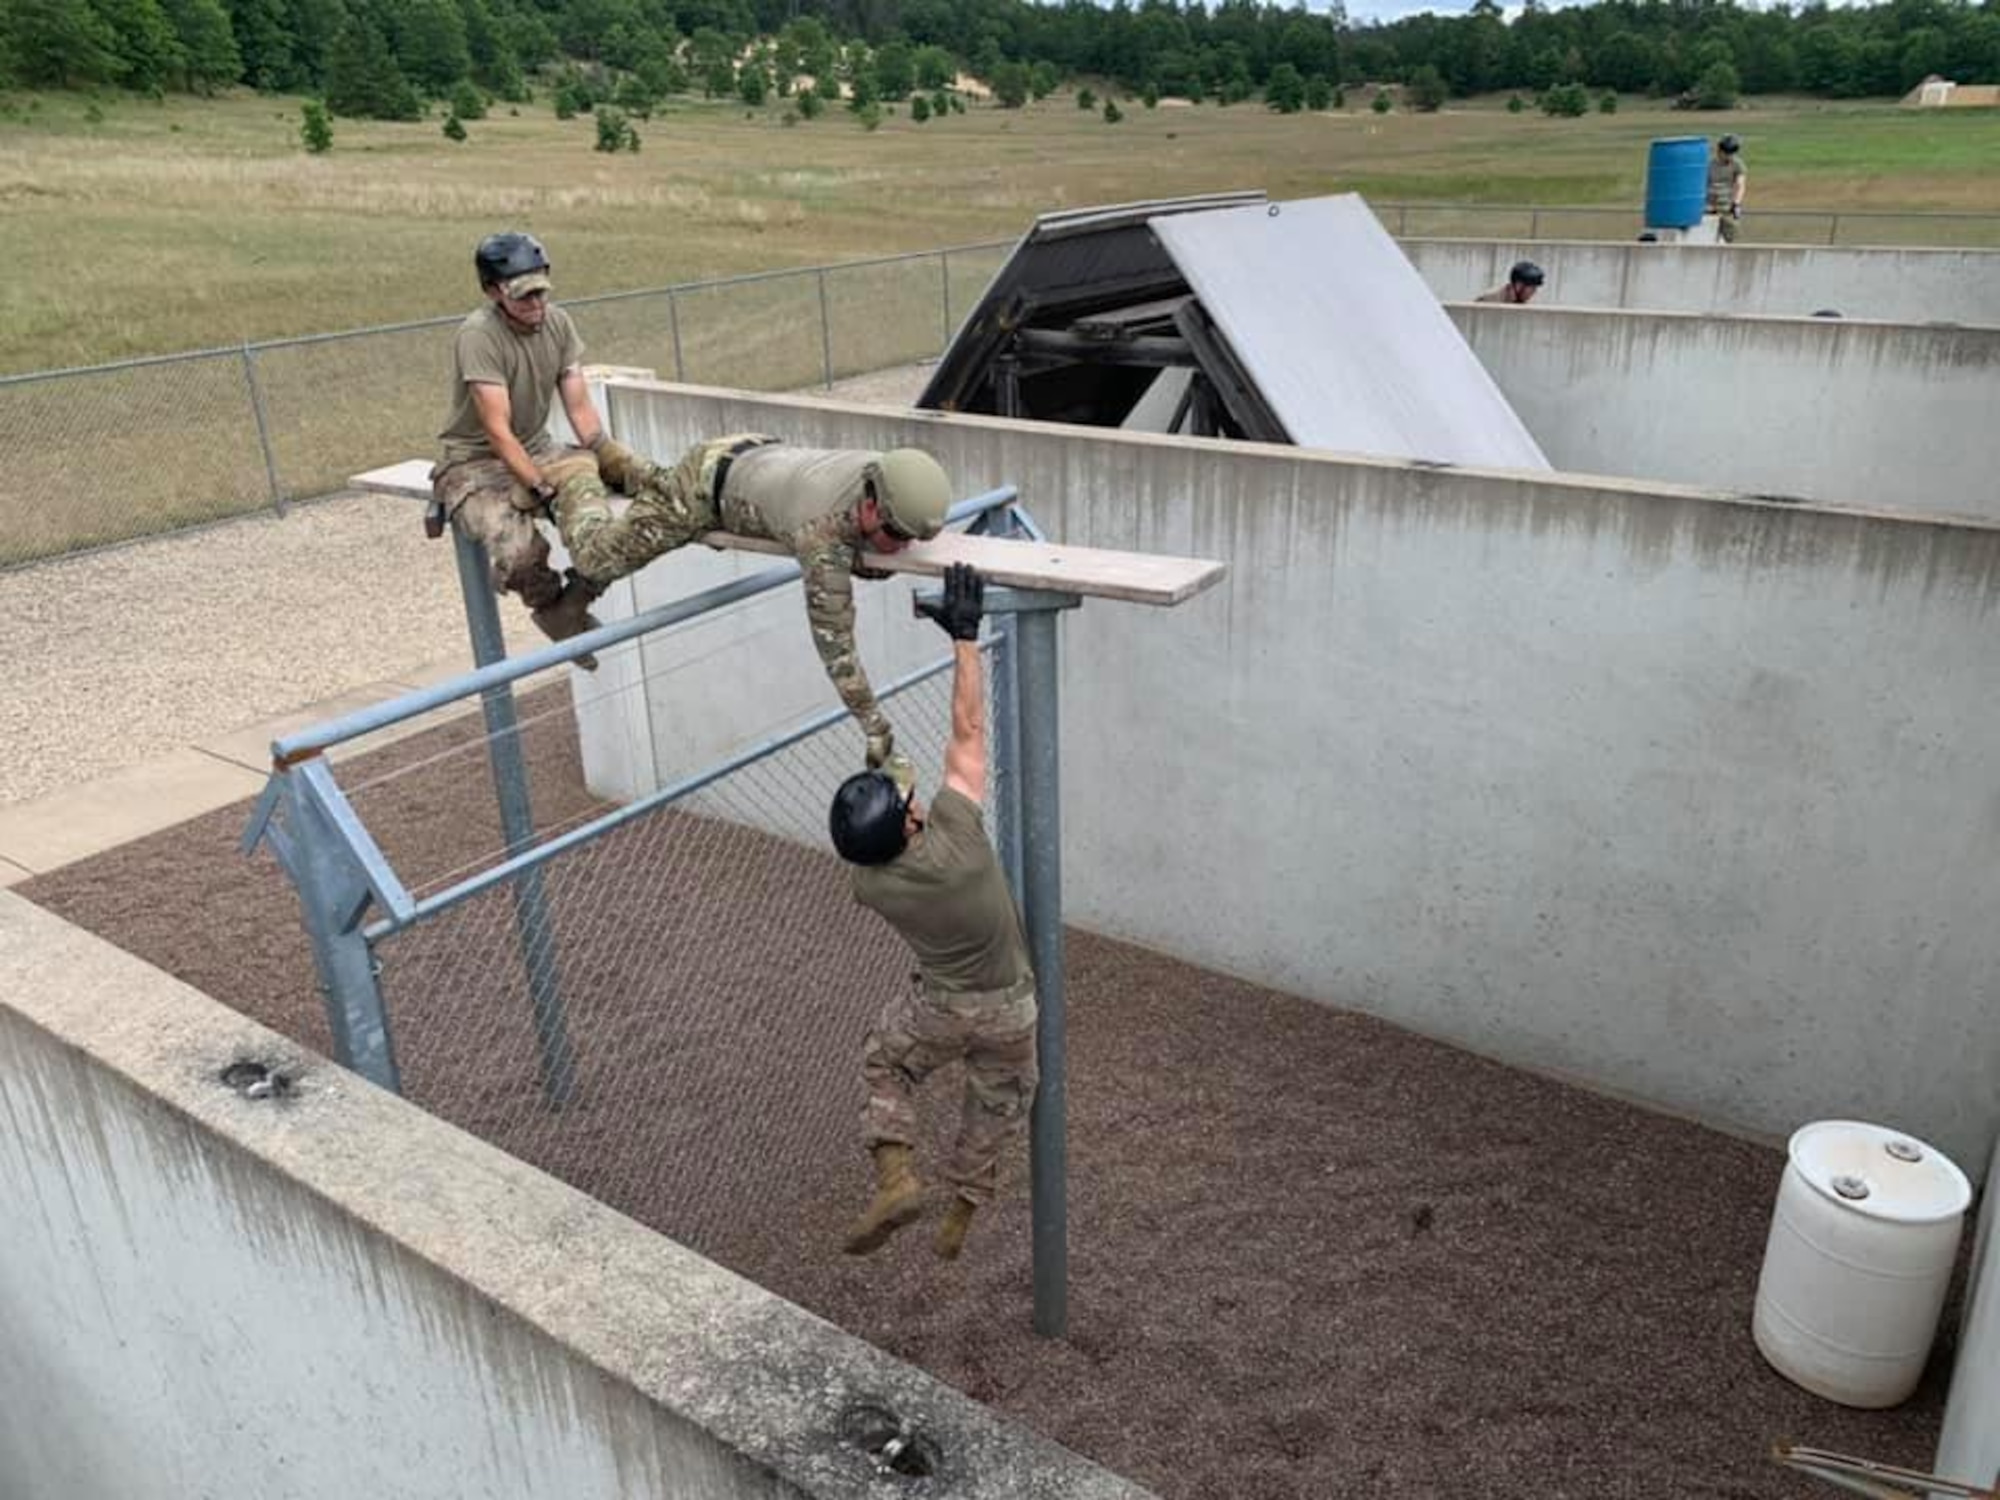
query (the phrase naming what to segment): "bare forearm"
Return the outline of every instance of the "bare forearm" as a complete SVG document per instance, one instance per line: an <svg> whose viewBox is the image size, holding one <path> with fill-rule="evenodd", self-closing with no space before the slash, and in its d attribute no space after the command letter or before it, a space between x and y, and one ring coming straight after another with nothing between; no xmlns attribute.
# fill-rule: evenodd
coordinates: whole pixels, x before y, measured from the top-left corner
<svg viewBox="0 0 2000 1500"><path fill-rule="evenodd" d="M594 407L589 400L588 387L580 372L573 369L565 372L561 378L559 389L570 424L580 446L593 447L601 434L601 424Z"/></svg>
<svg viewBox="0 0 2000 1500"><path fill-rule="evenodd" d="M524 446L508 427L487 426L487 437L496 454L506 465L511 474L523 485L531 489L543 479L539 468Z"/></svg>
<svg viewBox="0 0 2000 1500"><path fill-rule="evenodd" d="M954 745L964 742L972 742L984 746L986 736L983 658L977 642L954 642L954 681L952 701L952 740Z"/></svg>
<svg viewBox="0 0 2000 1500"><path fill-rule="evenodd" d="M945 783L974 802L984 804L986 788L986 700L983 659L977 641L954 642L954 676L951 708L952 724L945 760Z"/></svg>

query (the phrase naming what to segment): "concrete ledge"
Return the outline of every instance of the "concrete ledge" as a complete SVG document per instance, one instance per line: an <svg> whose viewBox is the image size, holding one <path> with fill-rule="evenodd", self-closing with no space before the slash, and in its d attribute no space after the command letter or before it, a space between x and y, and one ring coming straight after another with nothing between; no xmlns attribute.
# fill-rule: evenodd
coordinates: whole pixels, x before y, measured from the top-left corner
<svg viewBox="0 0 2000 1500"><path fill-rule="evenodd" d="M43 873L256 794L263 782L262 774L194 748L183 748L91 783L27 803L0 809L0 857L33 873Z"/></svg>
<svg viewBox="0 0 2000 1500"><path fill-rule="evenodd" d="M217 1475L283 1472L286 1493L305 1496L649 1497L863 1500L917 1492L836 1436L842 1411L863 1400L893 1407L938 1449L931 1495L1141 1500L1146 1493L521 1163L363 1082L17 897L0 896L0 1200L11 1205L0 1265L0 1469L23 1493L86 1500L207 1492ZM250 1060L288 1079L283 1095L251 1099L220 1081L225 1067Z"/></svg>

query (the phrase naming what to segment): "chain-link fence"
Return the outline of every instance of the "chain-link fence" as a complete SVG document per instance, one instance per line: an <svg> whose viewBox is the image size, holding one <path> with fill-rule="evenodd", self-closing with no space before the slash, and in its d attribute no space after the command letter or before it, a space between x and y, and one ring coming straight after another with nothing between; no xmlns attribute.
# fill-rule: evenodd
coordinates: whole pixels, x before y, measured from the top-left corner
<svg viewBox="0 0 2000 1500"><path fill-rule="evenodd" d="M452 317L64 371L0 377L0 568L249 513L340 490L349 476L399 457L428 453L447 402ZM1011 241L564 301L578 316L594 362L650 367L666 378L755 390L793 390L937 356L1009 252ZM1746 243L2000 246L2000 214L1756 211L1744 222ZM1641 229L1633 209L1380 203L1374 210L1396 236L1630 239Z"/></svg>
<svg viewBox="0 0 2000 1500"><path fill-rule="evenodd" d="M0 379L0 568L268 509L342 489L349 476L394 458L430 453L449 396L450 340L463 314L419 322ZM936 356L1005 256L1007 244L985 244L841 265L570 300L594 362L650 367L666 378L756 390L793 390Z"/></svg>
<svg viewBox="0 0 2000 1500"><path fill-rule="evenodd" d="M884 1003L909 980L910 952L889 927L851 899L848 872L828 847L826 814L834 787L861 763L862 737L845 713L827 714L725 760L726 773L691 776L656 803L620 810L589 792L571 693L559 683L523 692L508 758L472 715L342 764L338 777L346 804L419 905L441 897L436 914L378 930L369 945L405 1095L421 1106L713 1258L780 1290L786 1266L800 1263L798 1235L815 1234L821 1257L866 1168L859 1135L861 1043ZM948 658L905 678L882 694L926 802L941 782L953 682ZM533 848L577 840L523 869L500 828L493 766L504 759L522 767L534 816ZM995 740L988 826L997 830L1008 784ZM953 1125L952 1079L939 1079L938 1129Z"/></svg>

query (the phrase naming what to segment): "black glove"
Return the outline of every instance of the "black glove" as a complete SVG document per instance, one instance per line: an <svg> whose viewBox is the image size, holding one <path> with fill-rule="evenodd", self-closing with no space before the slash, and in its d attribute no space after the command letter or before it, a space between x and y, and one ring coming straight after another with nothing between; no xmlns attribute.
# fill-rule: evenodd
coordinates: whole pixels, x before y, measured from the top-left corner
<svg viewBox="0 0 2000 1500"><path fill-rule="evenodd" d="M1732 204L1730 210L1730 218L1740 220L1741 216L1741 209L1740 205Z"/></svg>
<svg viewBox="0 0 2000 1500"><path fill-rule="evenodd" d="M942 601L918 601L917 608L919 613L933 620L955 641L974 641L978 639L983 612L984 579L970 564L954 563L945 568Z"/></svg>

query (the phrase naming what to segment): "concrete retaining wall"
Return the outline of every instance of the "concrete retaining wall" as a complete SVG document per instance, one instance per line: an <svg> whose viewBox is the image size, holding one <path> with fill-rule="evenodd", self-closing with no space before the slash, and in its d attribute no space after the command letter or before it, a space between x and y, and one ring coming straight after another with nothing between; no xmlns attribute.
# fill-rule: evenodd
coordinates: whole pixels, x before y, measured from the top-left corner
<svg viewBox="0 0 2000 1500"><path fill-rule="evenodd" d="M1145 1492L1001 1421L985 1408L476 1140L371 1087L19 898L0 893L0 1493L10 1500L178 1500L227 1495L433 1500L440 1496L652 1500L885 1500L912 1490L835 1436L841 1412L858 1400L886 1402L939 1446L942 1468L925 1490L957 1496L1144 1500ZM218 1076L243 1058L279 1066L294 1082L284 1098L246 1099Z"/></svg>
<svg viewBox="0 0 2000 1500"><path fill-rule="evenodd" d="M1889 322L2000 325L2000 252L1988 250L1674 246L1615 243L1404 239L1398 243L1442 301L1467 301L1505 281L1510 267L1521 259L1536 261L1549 275L1535 305L1793 317L1833 308L1847 318Z"/></svg>
<svg viewBox="0 0 2000 1500"><path fill-rule="evenodd" d="M1991 980L2000 963L2000 804L1990 765L2000 726L2000 529L1731 500L1684 489L1373 462L1281 449L663 387L613 387L613 430L659 456L713 431L762 429L827 446L929 445L967 493L1010 480L1057 540L1227 559L1227 586L1172 613L1095 601L1064 622L1065 875L1071 919L1182 957L1727 1125L1772 1135L1824 1115L1877 1118L1928 1137L1977 1170L2000 1124ZM729 687L654 701L663 727L718 710L756 718L763 639L703 668ZM711 558L659 562L641 585L649 601L687 591ZM779 628L804 636L793 595Z"/></svg>
<svg viewBox="0 0 2000 1500"><path fill-rule="evenodd" d="M1559 470L1696 484L1767 495L2000 518L2000 422L2000 329L1949 329L1806 319L1735 318L1464 304L1449 309L1454 321Z"/></svg>

